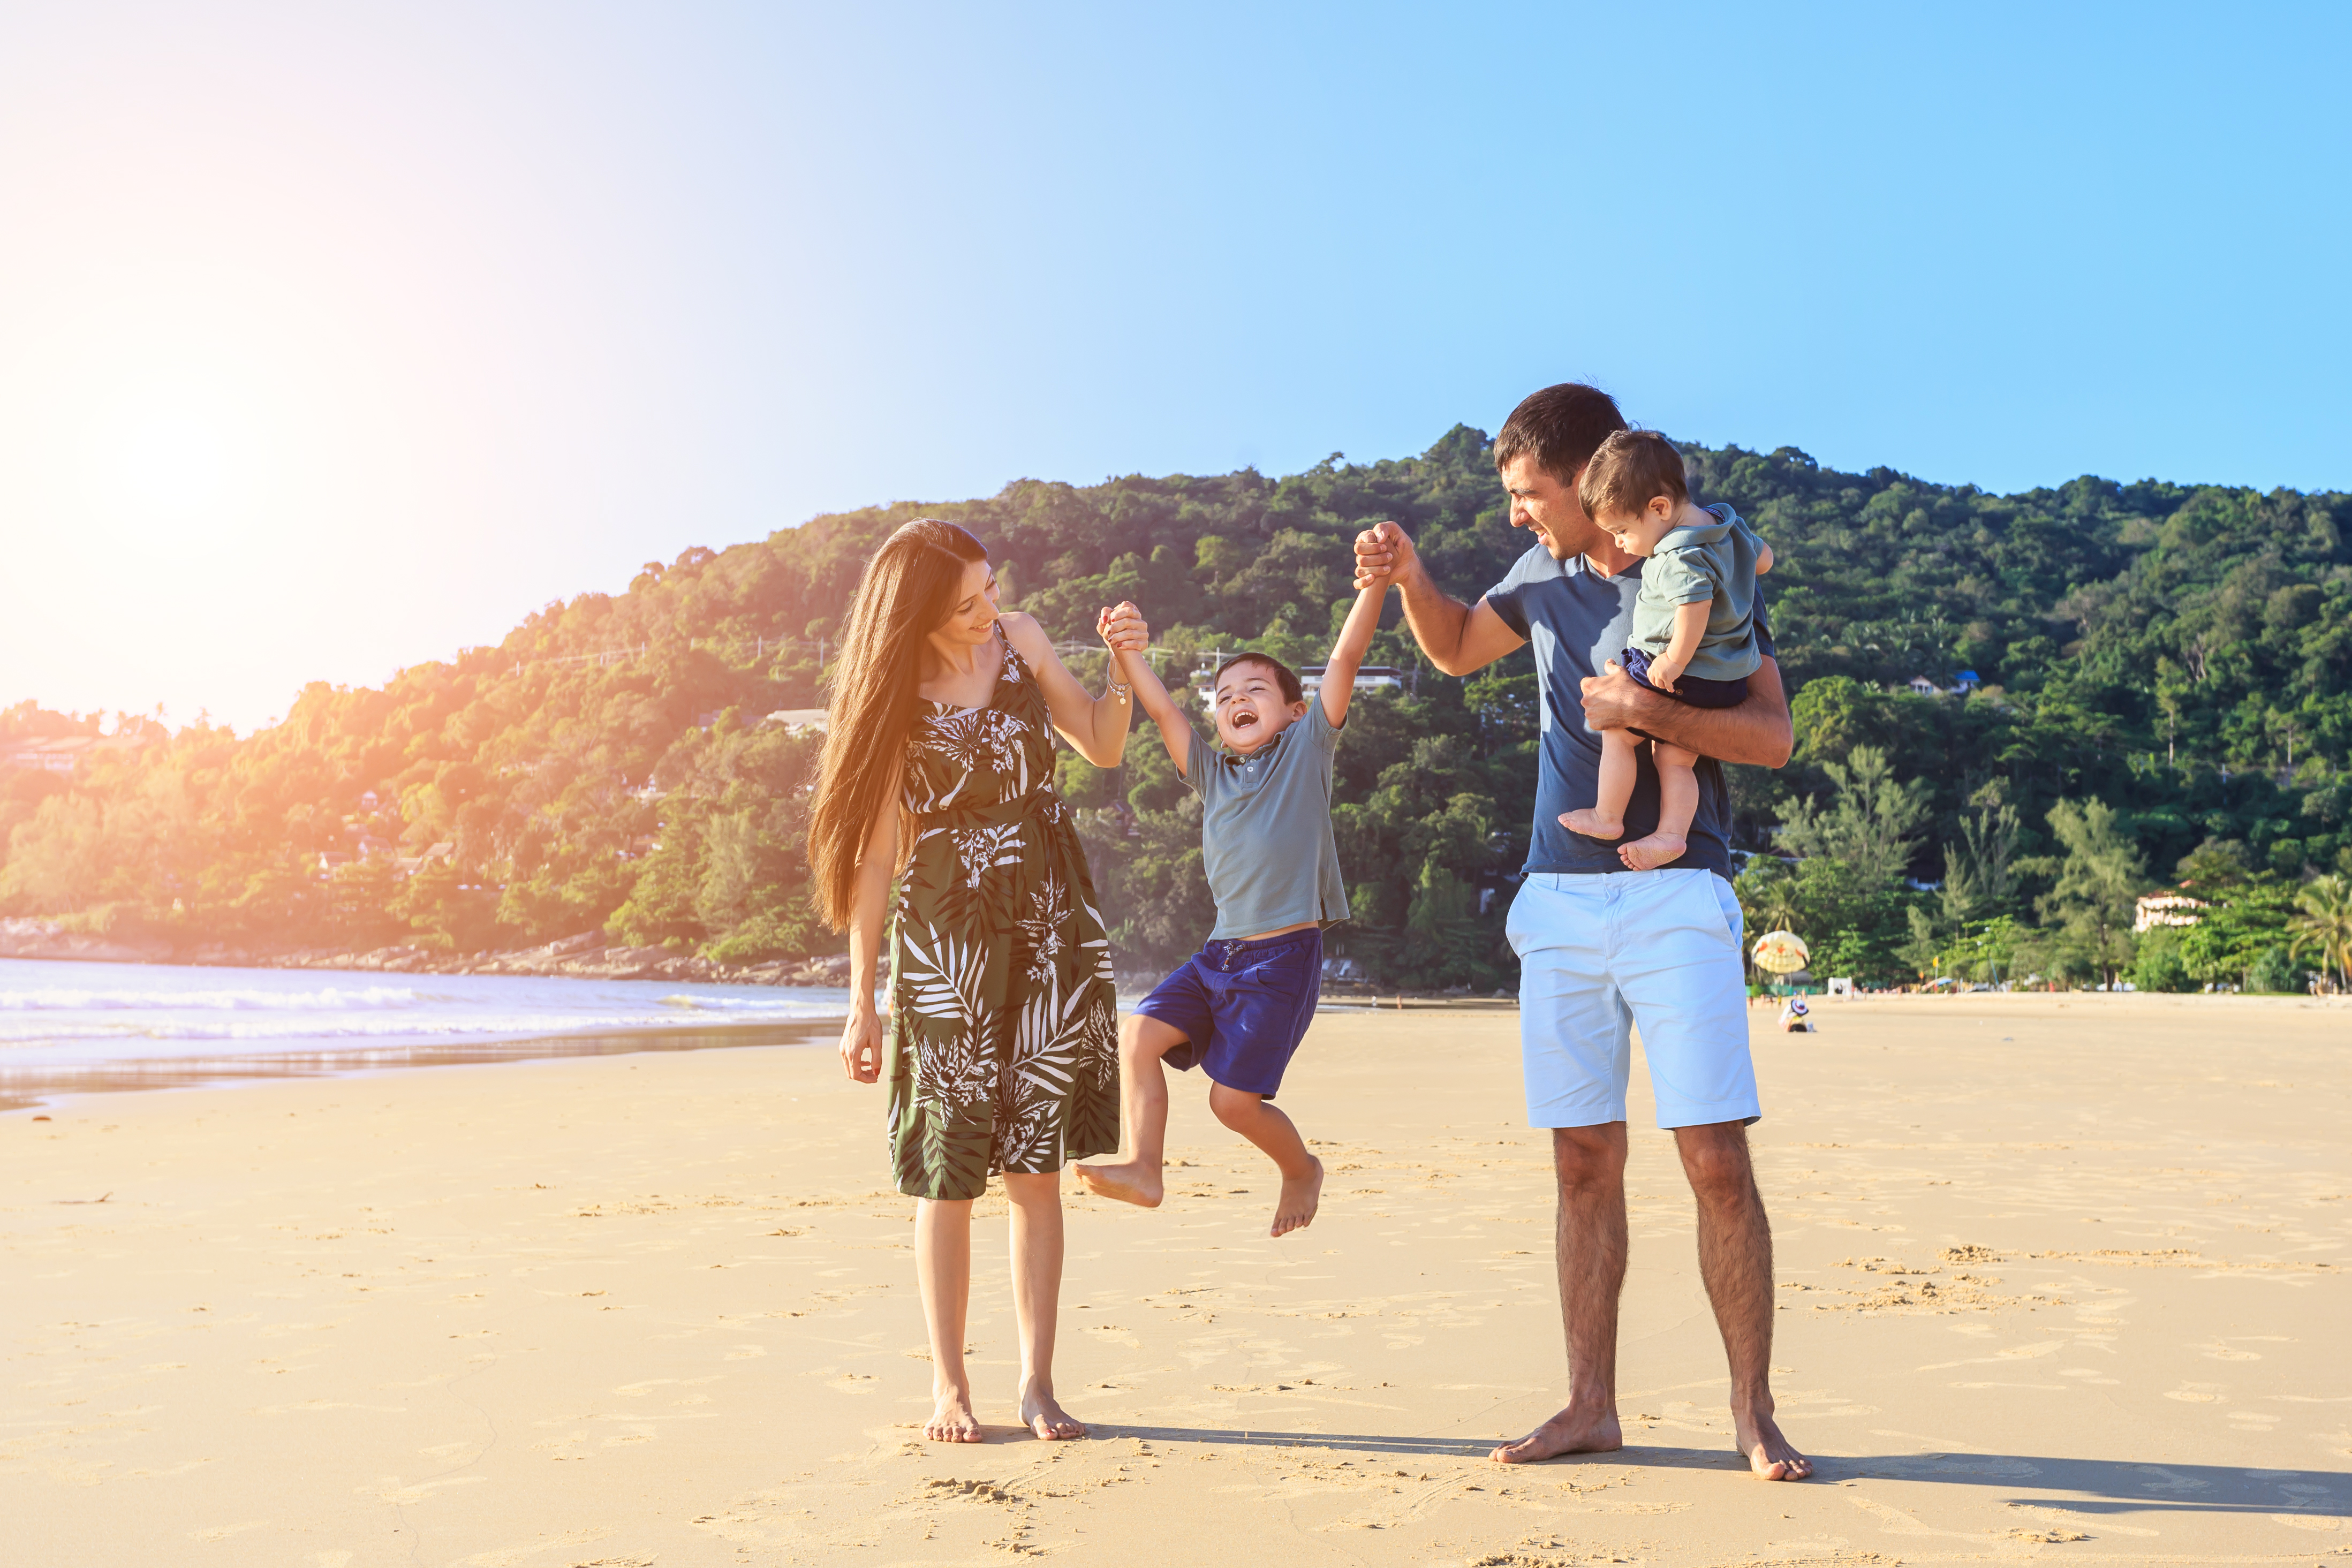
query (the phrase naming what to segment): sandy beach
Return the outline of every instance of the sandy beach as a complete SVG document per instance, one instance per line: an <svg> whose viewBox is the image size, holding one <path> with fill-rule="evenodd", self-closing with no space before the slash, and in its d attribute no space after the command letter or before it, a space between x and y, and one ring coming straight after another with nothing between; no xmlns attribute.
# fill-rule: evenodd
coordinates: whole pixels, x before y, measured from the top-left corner
<svg viewBox="0 0 2352 1568"><path fill-rule="evenodd" d="M1721 1353L1694 1265L1690 1201L1636 1071L1621 1453L1507 1470L1480 1457L1554 1409L1563 1387L1546 1140L1521 1124L1514 1014L1499 1007L1325 1014L1282 1097L1333 1173L1312 1228L1269 1242L1270 1170L1208 1117L1196 1079L1178 1081L1172 1201L1150 1213L1072 1195L1059 1385L1093 1439L1047 1446L1014 1428L1002 1199L983 1204L971 1334L990 1445L942 1449L916 1438L929 1403L905 1201L886 1189L878 1092L845 1083L829 1049L743 1049L447 1068L179 1092L85 1095L0 1117L0 1225L7 1257L0 1459L7 1563L551 1567L753 1563L992 1563L1020 1557L1171 1563L2331 1563L2352 1554L2350 1007L2247 998L2065 996L1871 1000L1822 1006L1815 1035L1756 1034L1768 1117L1753 1131L1778 1241L1782 1424L1821 1463L1811 1484L1755 1482L1728 1448Z"/></svg>

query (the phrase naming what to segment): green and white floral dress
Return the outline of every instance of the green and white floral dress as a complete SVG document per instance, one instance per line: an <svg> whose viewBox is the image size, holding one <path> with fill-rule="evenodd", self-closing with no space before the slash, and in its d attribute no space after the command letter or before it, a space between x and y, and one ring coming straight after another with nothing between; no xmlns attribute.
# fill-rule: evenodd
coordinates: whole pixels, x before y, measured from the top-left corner
<svg viewBox="0 0 2352 1568"><path fill-rule="evenodd" d="M985 706L961 709L926 700L915 726L904 770L904 802L915 820L912 858L893 896L887 1052L891 1157L899 1192L934 1199L975 1199L993 1172L1052 1174L1068 1161L1117 1151L1119 1135L1117 1011L1108 944L1072 813L1054 789L1054 752L1046 699L1020 655L1006 643L993 695Z"/></svg>

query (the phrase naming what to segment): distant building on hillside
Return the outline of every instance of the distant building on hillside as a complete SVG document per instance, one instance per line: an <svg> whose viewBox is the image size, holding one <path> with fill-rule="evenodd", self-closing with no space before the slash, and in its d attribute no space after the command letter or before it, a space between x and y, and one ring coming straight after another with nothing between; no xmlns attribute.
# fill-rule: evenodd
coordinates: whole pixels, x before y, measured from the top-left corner
<svg viewBox="0 0 2352 1568"><path fill-rule="evenodd" d="M810 731L821 734L826 732L828 718L827 709L823 708L773 710L763 717L762 724L781 726L789 732Z"/></svg>
<svg viewBox="0 0 2352 1568"><path fill-rule="evenodd" d="M148 742L145 735L109 736L81 734L32 738L0 744L0 768L17 768L70 775L82 759L110 753L139 749Z"/></svg>
<svg viewBox="0 0 2352 1568"><path fill-rule="evenodd" d="M2137 935L2158 926L2192 926L2200 923L2201 911L2210 906L2207 903L2177 890L2161 890L2139 896L2137 901L2134 930Z"/></svg>
<svg viewBox="0 0 2352 1568"><path fill-rule="evenodd" d="M1405 689L1409 681L1409 673L1393 667L1367 665L1359 667L1353 684L1354 692L1399 692ZM1325 676L1327 666L1310 665L1303 668L1299 673L1304 694L1310 698L1318 695Z"/></svg>
<svg viewBox="0 0 2352 1568"><path fill-rule="evenodd" d="M1390 666L1360 665L1352 685L1356 693L1381 692L1395 693L1409 689L1415 684L1415 673ZM1202 666L1193 673L1192 683L1193 692L1204 709L1213 715L1215 707L1214 677L1216 667L1231 655L1221 653L1204 653L1200 656ZM1311 699L1318 695L1328 667L1324 665L1305 665L1297 671L1304 697Z"/></svg>

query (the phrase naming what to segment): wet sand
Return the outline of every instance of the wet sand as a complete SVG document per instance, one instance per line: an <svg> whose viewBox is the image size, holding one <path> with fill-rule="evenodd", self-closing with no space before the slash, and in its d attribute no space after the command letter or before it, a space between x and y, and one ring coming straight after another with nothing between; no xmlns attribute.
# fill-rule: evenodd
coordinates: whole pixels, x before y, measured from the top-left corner
<svg viewBox="0 0 2352 1568"><path fill-rule="evenodd" d="M1208 1117L1197 1080L1179 1078L1171 1203L1150 1213L1073 1195L1059 1385L1094 1439L1048 1446L1017 1433L1002 1200L982 1204L971 1339L990 1445L944 1449L918 1438L929 1402L906 1201L887 1191L877 1091L845 1083L827 1051L782 1047L600 1057L83 1098L1 1116L0 1494L10 1563L599 1565L1094 1562L1458 1564L2053 1562L2315 1563L2352 1553L2351 1007L2245 998L1976 997L1822 1004L1818 1034L1784 1037L1755 1014L1768 1118L1753 1133L1779 1241L1781 1421L1820 1462L1820 1479L1779 1487L1750 1479L1729 1448L1721 1354L1694 1266L1690 1202L1636 1070L1621 1453L1507 1470L1479 1457L1549 1413L1562 1392L1546 1140L1521 1125L1513 1016L1463 1009L1325 1015L1282 1096L1333 1173L1313 1228L1266 1240L1274 1173Z"/></svg>

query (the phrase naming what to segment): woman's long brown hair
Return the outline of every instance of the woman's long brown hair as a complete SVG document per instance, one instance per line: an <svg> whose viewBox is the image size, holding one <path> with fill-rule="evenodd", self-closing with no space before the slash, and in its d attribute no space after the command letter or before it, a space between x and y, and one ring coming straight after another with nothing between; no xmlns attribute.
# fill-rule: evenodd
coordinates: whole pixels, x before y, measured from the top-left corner
<svg viewBox="0 0 2352 1568"><path fill-rule="evenodd" d="M868 561L853 603L843 647L829 681L828 726L810 819L809 851L813 877L824 916L835 931L846 928L853 912L859 859L877 814L900 793L904 760L913 726L927 634L940 626L958 602L965 567L988 556L974 536L953 523L922 517L899 527Z"/></svg>

